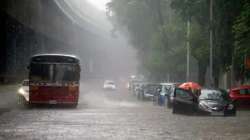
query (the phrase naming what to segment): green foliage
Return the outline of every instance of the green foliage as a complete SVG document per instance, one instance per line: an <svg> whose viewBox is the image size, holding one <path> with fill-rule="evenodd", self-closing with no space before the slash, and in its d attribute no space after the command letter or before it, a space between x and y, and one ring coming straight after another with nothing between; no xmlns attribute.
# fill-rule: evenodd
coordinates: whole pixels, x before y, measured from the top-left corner
<svg viewBox="0 0 250 140"><path fill-rule="evenodd" d="M206 0L184 0L186 1L180 0L172 0L171 6L182 19L183 19L182 22L187 22L187 20L190 20L191 24L191 28L190 37L186 39L190 41L191 51L192 56L198 61L198 65L199 71L198 76L199 74L199 83L203 85L204 83L205 74L208 65L209 59L209 29L210 25L209 20L209 9L208 4ZM184 30L183 34L187 33Z"/></svg>
<svg viewBox="0 0 250 140"><path fill-rule="evenodd" d="M138 50L138 54L143 66L142 68L146 69L150 76L158 79L167 75L167 73L175 73L177 69L182 72L184 72L185 68L180 68L179 67L186 63L184 58L177 55L185 56L183 49L185 37L185 34L183 34L185 25L179 17L175 15L174 11L169 8L170 1L162 0L135 0L131 1L125 0L115 0L108 4L110 12L108 13L109 17L114 24L116 28L119 28L119 30L124 30L122 29L128 30L130 38L132 43Z"/></svg>
<svg viewBox="0 0 250 140"><path fill-rule="evenodd" d="M235 35L235 39L234 60L237 65L236 66L236 71L237 77L241 77L250 78L250 72L246 70L244 65L245 57L250 55L250 2L246 0L243 1L243 6L240 14L236 19L235 23L234 21L233 31Z"/></svg>
<svg viewBox="0 0 250 140"><path fill-rule="evenodd" d="M209 16L209 5L210 0L114 0L108 4L109 8L109 18L114 24L116 30L128 31L132 43L138 50L138 55L141 60L143 69L146 69L149 75L154 75L157 77L164 77L168 73L172 75L176 75L185 74L186 66L186 53L185 42L189 39L191 46L191 52L193 57L197 59L199 67L199 79L202 85L203 83L206 70L209 63L209 30L213 28L214 46L214 73L215 79L218 79L220 72L224 72L230 70L228 69L232 64L232 56L236 65L237 76L240 77L243 73L246 75L244 68L244 56L250 53L250 4L249 0L213 0L214 20L210 23ZM191 20L191 29L190 38L186 38L186 24L187 20Z"/></svg>

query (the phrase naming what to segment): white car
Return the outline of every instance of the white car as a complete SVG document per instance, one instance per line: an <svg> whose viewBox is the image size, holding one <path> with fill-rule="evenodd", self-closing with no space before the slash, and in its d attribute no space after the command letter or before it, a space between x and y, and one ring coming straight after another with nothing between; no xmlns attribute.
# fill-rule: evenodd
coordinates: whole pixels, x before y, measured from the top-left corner
<svg viewBox="0 0 250 140"><path fill-rule="evenodd" d="M23 105L27 104L29 100L29 80L23 80L23 81L20 88L18 90L18 94L17 92L18 98L18 104Z"/></svg>
<svg viewBox="0 0 250 140"><path fill-rule="evenodd" d="M104 83L103 88L109 90L115 90L116 88L115 82L110 80L106 80Z"/></svg>

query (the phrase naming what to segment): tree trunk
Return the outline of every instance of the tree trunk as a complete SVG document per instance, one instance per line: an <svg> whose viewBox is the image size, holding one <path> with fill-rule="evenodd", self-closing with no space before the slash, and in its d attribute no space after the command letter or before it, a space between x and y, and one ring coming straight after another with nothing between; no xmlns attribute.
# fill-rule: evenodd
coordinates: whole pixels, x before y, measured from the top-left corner
<svg viewBox="0 0 250 140"><path fill-rule="evenodd" d="M161 1L163 0L148 0L145 2L149 5L148 6L152 8L153 15L155 15L156 25L157 23L158 27L163 27L165 23L164 20L162 9L162 3ZM162 41L165 47L168 48L168 37L165 31L163 32L162 33L162 37L163 35Z"/></svg>
<svg viewBox="0 0 250 140"><path fill-rule="evenodd" d="M159 23L162 27L164 24L164 22L162 12L161 4L161 0L154 0L156 3L156 7L155 7L157 12Z"/></svg>
<svg viewBox="0 0 250 140"><path fill-rule="evenodd" d="M216 76L214 78L214 87L217 88L219 87L219 78L220 77Z"/></svg>
<svg viewBox="0 0 250 140"><path fill-rule="evenodd" d="M204 86L205 82L206 73L207 69L207 64L203 62L199 61L198 64L198 81L201 86Z"/></svg>

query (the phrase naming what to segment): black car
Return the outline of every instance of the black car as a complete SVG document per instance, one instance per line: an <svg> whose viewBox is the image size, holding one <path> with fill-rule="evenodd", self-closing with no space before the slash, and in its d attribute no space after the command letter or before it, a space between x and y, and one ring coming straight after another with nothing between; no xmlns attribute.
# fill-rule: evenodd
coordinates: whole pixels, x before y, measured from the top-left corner
<svg viewBox="0 0 250 140"><path fill-rule="evenodd" d="M158 91L160 88L161 87L160 84L156 83L144 83L142 87L142 90L143 91L139 92L138 97L138 99L143 100L154 100L154 97L157 95L155 94L159 94L159 91Z"/></svg>
<svg viewBox="0 0 250 140"><path fill-rule="evenodd" d="M236 109L228 97L228 94L221 90L213 89L203 89L201 90L201 94L198 98L192 93L190 91L178 88L176 88L174 93L173 108L173 113L180 113L191 114L196 113L206 115L216 115L232 116L236 115Z"/></svg>

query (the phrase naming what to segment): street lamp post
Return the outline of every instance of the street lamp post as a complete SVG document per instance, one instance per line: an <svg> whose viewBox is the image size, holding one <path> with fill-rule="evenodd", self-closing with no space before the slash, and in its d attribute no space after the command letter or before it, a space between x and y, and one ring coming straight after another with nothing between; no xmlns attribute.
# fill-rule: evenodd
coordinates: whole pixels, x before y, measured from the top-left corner
<svg viewBox="0 0 250 140"><path fill-rule="evenodd" d="M210 80L209 78L210 84L212 86L214 86L213 75L213 0L210 0L210 72L209 76Z"/></svg>
<svg viewBox="0 0 250 140"><path fill-rule="evenodd" d="M187 49L187 70L186 73L187 71L186 76L186 81L188 82L190 79L190 18L188 18L187 25L187 43L186 41L187 45L186 43Z"/></svg>

